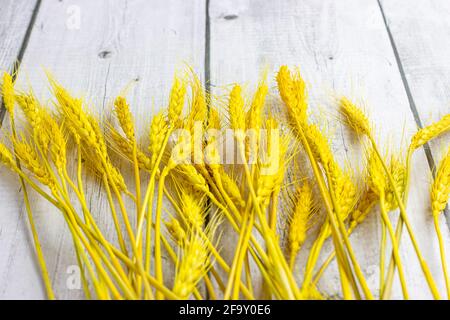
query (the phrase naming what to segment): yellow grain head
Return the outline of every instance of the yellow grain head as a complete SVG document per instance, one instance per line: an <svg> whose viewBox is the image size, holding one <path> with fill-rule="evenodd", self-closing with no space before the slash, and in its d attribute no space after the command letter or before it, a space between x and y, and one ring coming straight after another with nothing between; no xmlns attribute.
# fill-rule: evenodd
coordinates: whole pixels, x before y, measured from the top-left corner
<svg viewBox="0 0 450 320"><path fill-rule="evenodd" d="M193 232L183 246L182 254L177 265L173 288L172 292L182 299L187 299L194 290L197 284L206 274L210 265L209 260L210 254L204 240L200 237L198 233Z"/></svg>
<svg viewBox="0 0 450 320"><path fill-rule="evenodd" d="M131 141L135 141L135 133L134 120L128 104L124 96L120 96L116 98L114 104L115 108L115 112L120 125L127 138Z"/></svg>
<svg viewBox="0 0 450 320"><path fill-rule="evenodd" d="M245 119L244 102L241 91L242 91L240 86L236 84L232 89L230 93L228 105L228 109L230 124L231 129L236 130L245 130Z"/></svg>
<svg viewBox="0 0 450 320"><path fill-rule="evenodd" d="M29 94L20 94L16 96L16 100L19 106L25 115L28 122L33 130L40 130L41 122L41 116L40 112L41 110L38 102L33 95Z"/></svg>
<svg viewBox="0 0 450 320"><path fill-rule="evenodd" d="M104 162L107 158L107 152L106 143L101 129L96 119L84 111L82 107L82 100L73 98L63 87L50 78L50 82L52 86L54 95L57 100L56 106L66 126L73 135L76 142L79 143L83 142L84 147L94 153Z"/></svg>
<svg viewBox="0 0 450 320"><path fill-rule="evenodd" d="M203 198L198 199L194 194L194 190L189 190L185 188L185 189L181 191L180 198L180 205L184 218L188 223L191 226L195 228L202 228L205 221L205 212L203 206Z"/></svg>
<svg viewBox="0 0 450 320"><path fill-rule="evenodd" d="M175 77L172 87L169 100L168 113L168 118L171 126L176 126L180 119L182 112L184 104L186 92L186 82L178 77Z"/></svg>
<svg viewBox="0 0 450 320"><path fill-rule="evenodd" d="M337 163L333 160L334 161L330 161L326 169L328 171L331 178L332 190L334 192L336 203L339 208L340 217L343 221L347 219L348 216L354 208L356 204L357 198L357 188L352 180L352 176L350 171L345 171L341 169Z"/></svg>
<svg viewBox="0 0 450 320"><path fill-rule="evenodd" d="M450 114L446 114L448 115L443 116L440 120L432 124L421 129L412 137L410 147L411 150L415 150L425 144L429 141L445 133L450 130Z"/></svg>
<svg viewBox="0 0 450 320"><path fill-rule="evenodd" d="M196 75L192 84L192 101L189 115L187 121L187 128L192 131L195 122L201 122L203 125L206 121L207 113L208 111L206 102L205 93L201 85L199 78Z"/></svg>
<svg viewBox="0 0 450 320"><path fill-rule="evenodd" d="M256 193L259 200L260 200L263 207L267 207L270 201L270 196L274 193L278 193L283 182L286 169L287 160L285 159L287 151L287 141L281 140L276 149L269 150L271 154L267 153L267 158L263 158L259 166Z"/></svg>
<svg viewBox="0 0 450 320"><path fill-rule="evenodd" d="M50 116L46 110L41 106L39 102L33 94L19 94L21 95L16 95L16 99L28 122L39 146L42 151L47 154L49 147L52 138L45 126L45 118L49 118Z"/></svg>
<svg viewBox="0 0 450 320"><path fill-rule="evenodd" d="M187 180L195 190L200 191L204 193L208 193L209 192L209 188L207 183L205 179L196 169L193 165L184 164L179 166L180 171Z"/></svg>
<svg viewBox="0 0 450 320"><path fill-rule="evenodd" d="M221 171L220 169L220 178L223 186L228 195L235 204L239 207L243 207L245 206L245 202L243 198L242 197L241 192L238 185L236 181L232 178L222 169Z"/></svg>
<svg viewBox="0 0 450 320"><path fill-rule="evenodd" d="M397 156L393 156L389 165L389 169L394 181L396 192L402 197L405 191L406 185L406 167L404 163L399 159L401 158ZM389 180L386 180L386 201L387 209L390 211L394 210L399 207L395 197L394 190L392 186L389 182Z"/></svg>
<svg viewBox="0 0 450 320"><path fill-rule="evenodd" d="M14 103L15 99L14 86L14 82L12 77L9 73L5 72L3 75L1 91L3 103L10 116L13 120L14 117Z"/></svg>
<svg viewBox="0 0 450 320"><path fill-rule="evenodd" d="M262 116L264 105L268 90L268 88L264 81L259 84L259 85L255 94L253 98L251 106L246 115L246 129L253 129L259 131L261 127L262 123Z"/></svg>
<svg viewBox="0 0 450 320"><path fill-rule="evenodd" d="M118 190L127 193L128 191L125 181L122 175L118 169L110 162L112 161L107 160L106 164L106 168L102 168L103 172L108 172L111 177L111 179L110 183L114 183Z"/></svg>
<svg viewBox="0 0 450 320"><path fill-rule="evenodd" d="M12 137L12 140L15 152L21 163L27 170L31 172L36 179L43 184L49 187L52 191L56 191L56 183L53 178L49 170L42 162L42 160L35 149L28 142L24 140L20 140Z"/></svg>
<svg viewBox="0 0 450 320"><path fill-rule="evenodd" d="M372 189L368 188L360 195L356 208L352 213L350 223L350 228L354 228L357 225L363 222L370 212L371 210L376 204L379 200L379 198Z"/></svg>
<svg viewBox="0 0 450 320"><path fill-rule="evenodd" d="M165 224L166 228L173 240L173 241L177 243L177 245L181 247L184 243L186 239L186 233L182 227L181 226L178 220L174 218L173 217L170 221L166 221Z"/></svg>
<svg viewBox="0 0 450 320"><path fill-rule="evenodd" d="M50 155L53 162L58 170L62 170L66 165L67 160L66 157L66 139L64 135L63 131L61 127L49 113L43 111L43 126L45 129L47 136L51 137L50 148Z"/></svg>
<svg viewBox="0 0 450 320"><path fill-rule="evenodd" d="M432 215L438 215L444 210L449 198L450 190L450 149L440 163L437 171L436 176L431 188L431 199Z"/></svg>
<svg viewBox="0 0 450 320"><path fill-rule="evenodd" d="M380 160L373 149L370 149L367 153L367 167L369 179L369 186L373 192L378 195L385 192L386 188L386 179L384 171L382 164Z"/></svg>
<svg viewBox="0 0 450 320"><path fill-rule="evenodd" d="M306 181L302 186L298 188L297 194L295 200L293 211L290 218L290 223L289 227L288 240L291 255L295 255L300 249L306 238L306 234L308 227L308 223L312 214L313 206L312 190L310 184Z"/></svg>
<svg viewBox="0 0 450 320"><path fill-rule="evenodd" d="M2 163L10 169L15 171L17 167L16 166L13 156L7 147L2 143L0 143L0 162Z"/></svg>
<svg viewBox="0 0 450 320"><path fill-rule="evenodd" d="M315 124L310 124L305 126L304 132L312 152L316 160L326 166L330 161L333 161L333 156L328 140L325 136Z"/></svg>
<svg viewBox="0 0 450 320"><path fill-rule="evenodd" d="M150 134L149 138L150 138L149 150L151 154L151 167L153 168L155 164L163 143L168 131L168 125L162 113L159 113L153 117L150 128Z"/></svg>
<svg viewBox="0 0 450 320"><path fill-rule="evenodd" d="M110 128L110 136L114 144L118 150L117 151L129 161L133 162L133 154L134 150L133 149L133 142L124 137L114 128ZM150 158L138 147L136 151L137 158L139 167L145 170L150 171L152 167Z"/></svg>
<svg viewBox="0 0 450 320"><path fill-rule="evenodd" d="M346 117L347 123L357 134L366 135L371 135L371 128L370 123L367 117L362 110L348 99L344 97L340 101L340 110L342 114Z"/></svg>
<svg viewBox="0 0 450 320"><path fill-rule="evenodd" d="M213 129L220 130L221 128L221 121L219 113L214 107L211 107L209 113L208 123L208 127L209 129Z"/></svg>
<svg viewBox="0 0 450 320"><path fill-rule="evenodd" d="M289 116L293 124L295 130L299 130L307 121L307 95L305 82L298 71L292 75L287 66L281 66L277 75L277 82L280 95L288 110Z"/></svg>

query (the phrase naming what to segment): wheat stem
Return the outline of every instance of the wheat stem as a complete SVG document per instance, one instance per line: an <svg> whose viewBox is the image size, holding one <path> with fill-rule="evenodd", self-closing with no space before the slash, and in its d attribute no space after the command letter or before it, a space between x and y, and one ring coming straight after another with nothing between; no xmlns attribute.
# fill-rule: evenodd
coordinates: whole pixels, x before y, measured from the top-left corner
<svg viewBox="0 0 450 320"><path fill-rule="evenodd" d="M450 281L448 271L447 262L446 258L444 241L439 223L439 215L437 214L433 214L433 218L435 229L439 244L441 263L444 277L446 286L447 294L448 299L450 299Z"/></svg>
<svg viewBox="0 0 450 320"><path fill-rule="evenodd" d="M409 221L404 205L403 200L400 196L397 189L396 189L394 180L390 171L379 152L378 148L374 139L370 134L369 137L370 140L377 157L380 161L391 185L393 193L398 204L403 221L405 224L407 229L415 251L425 277L429 287L432 294L435 299L441 299L435 283L433 279L432 275L427 264L423 258L421 253L416 239Z"/></svg>

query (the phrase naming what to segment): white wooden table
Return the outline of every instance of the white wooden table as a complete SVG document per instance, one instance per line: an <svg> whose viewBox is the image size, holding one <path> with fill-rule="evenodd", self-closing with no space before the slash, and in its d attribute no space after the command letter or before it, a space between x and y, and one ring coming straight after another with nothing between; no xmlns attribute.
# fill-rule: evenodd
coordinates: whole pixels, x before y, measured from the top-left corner
<svg viewBox="0 0 450 320"><path fill-rule="evenodd" d="M128 96L141 129L145 128L154 110L164 105L175 70L191 64L214 93L228 83L241 81L253 88L264 68L274 73L282 63L299 67L309 84L311 110L315 112L321 108L330 112L335 109L333 96L344 94L364 103L377 127L377 133L381 141L388 139L394 148L399 148L417 127L438 119L450 111L450 0L287 0L283 1L263 0L41 0L0 0L0 70L12 70L16 60L21 64L17 87L27 88L30 84L37 95L45 101L50 95L43 69L49 69L61 83L75 93L85 95L101 114L109 109L113 98L129 83L133 84ZM0 298L45 299L28 228L19 183L13 175L1 167L0 172ZM447 138L432 143L427 151L419 150L414 158L413 185L408 206L410 216L424 254L443 293L443 281L439 262L438 247L429 213L428 192L432 167L441 157L448 144ZM59 214L36 196L33 204L39 232L57 296L63 300L82 297L82 291L68 289L67 282L71 265L75 264L70 237ZM378 247L380 231L377 217L373 215L351 236L371 288L376 288L378 281ZM404 237L401 253L412 298L430 298L410 241ZM338 125L333 147L340 157L346 158L350 143ZM331 295L339 290L336 271L330 270L320 283L320 289ZM94 187L87 191L91 209L101 212L107 201ZM450 245L449 234L443 219L445 242ZM402 297L396 284L394 297Z"/></svg>

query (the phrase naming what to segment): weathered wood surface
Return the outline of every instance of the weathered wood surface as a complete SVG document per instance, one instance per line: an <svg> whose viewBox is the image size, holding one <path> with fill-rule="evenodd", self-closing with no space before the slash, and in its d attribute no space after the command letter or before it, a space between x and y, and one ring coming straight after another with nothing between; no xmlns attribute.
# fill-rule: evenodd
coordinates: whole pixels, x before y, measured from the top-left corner
<svg viewBox="0 0 450 320"><path fill-rule="evenodd" d="M221 87L232 82L245 82L249 91L253 90L263 71L267 69L272 89L268 107L278 103L272 75L282 64L298 66L309 85L310 110L314 120L320 115L330 120L325 126L333 135L333 148L341 160L354 159L362 152L344 126L334 121L337 116L335 98L343 94L364 104L376 126L380 143L391 145L391 150L406 146L408 136L415 130L417 118L426 124L448 112L448 65L445 54L450 45L450 37L447 33L449 5L446 1L382 1L383 12L376 0L313 1L228 1L209 0L209 20L204 1L105 1L68 1L42 0L25 53L17 86L25 88L30 84L38 96L46 101L50 96L43 68L50 69L56 79L73 92L86 97L101 115L109 114L112 98L131 83L127 93L142 134L153 112L165 104L174 71L189 63L202 75L205 67L213 93L222 93ZM0 169L0 217L0 298L44 298L45 294L39 277L18 184L13 176ZM82 290L69 290L66 285L68 267L74 264L70 237L59 214L43 201L36 198L33 206L50 273L59 298L79 298ZM420 150L414 157L413 186L408 206L411 220L426 258L436 279L443 286L437 244L429 216L428 191L431 172L424 152ZM15 1L0 7L0 67L7 70L17 57L34 7L34 1ZM378 248L380 231L378 215L373 214L352 237L358 258L372 288L378 287ZM426 298L430 297L409 239L405 236L402 242L402 257L412 298ZM108 204L103 194L93 184L88 190L88 202L100 217ZM325 275L319 286L326 294L333 295L340 291L337 273L334 266ZM386 16L417 111L413 114L408 96L382 13ZM445 141L431 146L435 161L440 158ZM297 264L297 274L302 273L306 256L303 252ZM103 225L110 235L114 231L105 216ZM396 283L394 297L401 298L401 293ZM448 232L445 228L446 243L450 243ZM16 26L4 22L4 16Z"/></svg>

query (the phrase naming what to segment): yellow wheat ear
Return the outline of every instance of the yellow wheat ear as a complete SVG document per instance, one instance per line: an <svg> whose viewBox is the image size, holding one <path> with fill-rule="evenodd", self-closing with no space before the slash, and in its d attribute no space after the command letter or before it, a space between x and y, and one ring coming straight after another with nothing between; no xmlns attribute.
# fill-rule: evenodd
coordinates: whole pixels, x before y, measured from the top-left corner
<svg viewBox="0 0 450 320"><path fill-rule="evenodd" d="M14 171L17 169L15 161L13 155L7 147L2 143L0 143L0 162L10 169Z"/></svg>
<svg viewBox="0 0 450 320"><path fill-rule="evenodd" d="M245 122L244 101L242 95L242 90L240 85L235 84L230 93L228 106L228 110L231 128L235 130L245 130Z"/></svg>
<svg viewBox="0 0 450 320"><path fill-rule="evenodd" d="M135 132L134 121L129 105L126 100L122 95L116 98L114 104L115 108L115 112L120 125L127 138L131 141L135 141Z"/></svg>
<svg viewBox="0 0 450 320"><path fill-rule="evenodd" d="M340 101L340 109L342 113L346 118L348 125L358 134L370 136L371 132L371 128L370 123L367 117L362 110L348 99L344 97Z"/></svg>
<svg viewBox="0 0 450 320"><path fill-rule="evenodd" d="M288 236L288 241L290 250L291 260L291 264L300 249L306 238L306 234L308 227L308 223L311 217L313 210L313 204L312 189L310 185L306 180L303 185L298 188L294 206L293 211L290 218L290 222Z"/></svg>
<svg viewBox="0 0 450 320"><path fill-rule="evenodd" d="M173 293L183 299L187 299L194 290L197 284L204 276L208 271L211 266L209 262L210 254L207 244L197 232L192 232L184 243L182 251L182 255L179 259L179 265L178 263L173 288Z"/></svg>
<svg viewBox="0 0 450 320"><path fill-rule="evenodd" d="M288 110L289 117L293 123L295 129L297 130L307 122L307 95L305 82L298 71L293 75L292 75L287 66L281 66L276 78L280 95Z"/></svg>
<svg viewBox="0 0 450 320"><path fill-rule="evenodd" d="M169 221L165 221L164 223L170 235L173 240L178 246L182 247L186 240L186 233L177 219L173 218Z"/></svg>
<svg viewBox="0 0 450 320"><path fill-rule="evenodd" d="M441 161L438 169L436 175L436 177L432 185L431 192L431 197L432 211L433 215L438 215L444 210L450 195L450 148L445 157Z"/></svg>
<svg viewBox="0 0 450 320"><path fill-rule="evenodd" d="M450 130L450 114L443 116L439 121L432 123L432 124L421 129L412 137L410 147L411 150L415 150L429 141L445 133Z"/></svg>
<svg viewBox="0 0 450 320"><path fill-rule="evenodd" d="M3 75L2 81L1 92L3 102L6 109L10 115L11 119L15 118L14 117L14 102L15 98L14 87L14 82L12 77L9 73L5 72Z"/></svg>
<svg viewBox="0 0 450 320"><path fill-rule="evenodd" d="M182 79L176 76L175 76L172 87L169 100L168 111L168 118L170 123L172 127L178 125L183 109L185 100L186 90L186 82Z"/></svg>

